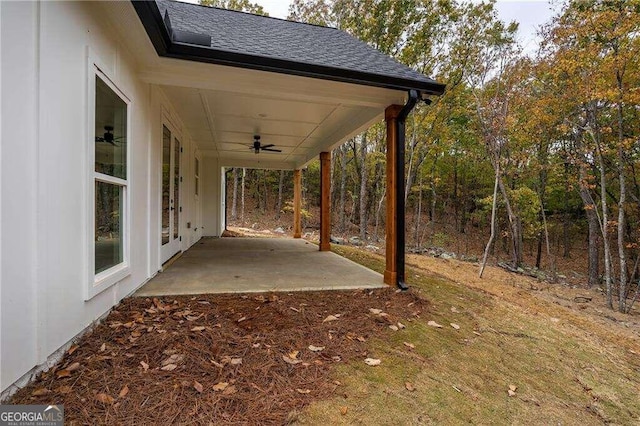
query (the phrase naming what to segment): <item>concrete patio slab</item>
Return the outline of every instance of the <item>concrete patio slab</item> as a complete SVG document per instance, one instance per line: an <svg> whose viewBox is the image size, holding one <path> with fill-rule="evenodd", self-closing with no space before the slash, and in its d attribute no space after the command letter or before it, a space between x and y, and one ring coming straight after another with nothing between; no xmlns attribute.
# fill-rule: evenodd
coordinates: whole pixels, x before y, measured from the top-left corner
<svg viewBox="0 0 640 426"><path fill-rule="evenodd" d="M331 252L320 252L317 245L298 239L240 238L204 238L186 252L170 266L151 280L133 295L144 297L149 296L249 292L339 290L365 288L379 288L385 286L382 275Z"/></svg>

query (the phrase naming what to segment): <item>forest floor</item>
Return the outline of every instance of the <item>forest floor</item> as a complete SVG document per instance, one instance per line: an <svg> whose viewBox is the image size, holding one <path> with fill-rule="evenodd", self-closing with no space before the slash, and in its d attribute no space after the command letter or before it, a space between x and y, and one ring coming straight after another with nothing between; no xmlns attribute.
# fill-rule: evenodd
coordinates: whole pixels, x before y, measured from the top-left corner
<svg viewBox="0 0 640 426"><path fill-rule="evenodd" d="M477 265L470 262L409 254L407 270L411 291L399 293L392 288L370 291L284 293L257 295L216 295L125 299L103 322L73 345L61 362L14 395L10 403L63 403L68 424L463 424L640 424L640 316L636 310L630 315L617 314L605 309L601 293L542 281L489 266L483 279L477 278ZM384 257L361 248L335 245L333 251L380 272L384 267ZM237 229L230 234L263 236L284 235L279 232Z"/></svg>

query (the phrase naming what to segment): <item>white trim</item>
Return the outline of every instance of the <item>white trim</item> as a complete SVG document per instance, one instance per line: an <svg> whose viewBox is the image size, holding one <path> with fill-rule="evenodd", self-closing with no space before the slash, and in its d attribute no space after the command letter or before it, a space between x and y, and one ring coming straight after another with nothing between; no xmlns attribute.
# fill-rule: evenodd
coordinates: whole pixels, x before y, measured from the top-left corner
<svg viewBox="0 0 640 426"><path fill-rule="evenodd" d="M85 206L87 214L84 240L87 248L86 271L87 280L84 298L87 301L131 274L130 261L131 195L131 158L132 112L133 102L119 87L114 77L107 74L111 69L105 66L88 46L87 51L87 124L85 144L87 162L86 191L87 197ZM95 145L91 143L95 138L95 92L96 78L100 78L127 106L126 117L127 121L126 132L126 179L95 172ZM124 261L106 270L95 274L95 182L103 182L113 184L122 188L121 204L122 212L121 241Z"/></svg>

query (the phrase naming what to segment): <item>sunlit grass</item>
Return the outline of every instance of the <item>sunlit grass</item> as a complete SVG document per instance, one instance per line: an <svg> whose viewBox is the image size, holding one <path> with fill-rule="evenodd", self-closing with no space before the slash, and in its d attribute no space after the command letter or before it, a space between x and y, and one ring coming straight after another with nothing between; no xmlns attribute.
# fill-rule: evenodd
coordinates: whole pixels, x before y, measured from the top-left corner
<svg viewBox="0 0 640 426"><path fill-rule="evenodd" d="M640 424L640 370L637 362L631 364L629 355L624 348L602 344L602 340L588 332L580 322L575 324L528 312L523 307L506 302L497 297L434 277L425 271L409 268L412 291L418 291L429 303L427 311L406 325L406 329L382 334L370 343L370 356L382 359L382 366L370 367L360 361L340 367L335 377L342 384L332 399L311 404L297 419L302 424L543 424L584 425L610 423L619 424ZM334 251L379 272L384 268L383 258L348 247L337 247ZM515 396L508 396L509 385L516 386ZM441 324L443 329L426 325L431 320ZM416 389L412 392L406 389L407 382ZM453 329L451 323L459 324L460 330ZM407 348L405 342L415 345L415 349Z"/></svg>

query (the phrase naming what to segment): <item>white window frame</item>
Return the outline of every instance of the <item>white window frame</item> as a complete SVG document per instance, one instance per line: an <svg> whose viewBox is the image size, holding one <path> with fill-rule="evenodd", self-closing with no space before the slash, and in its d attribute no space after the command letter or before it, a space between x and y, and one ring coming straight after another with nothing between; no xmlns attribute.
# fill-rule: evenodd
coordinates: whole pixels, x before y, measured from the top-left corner
<svg viewBox="0 0 640 426"><path fill-rule="evenodd" d="M87 191L87 240L86 238L88 260L87 283L85 287L85 301L90 299L122 280L131 274L130 259L130 228L131 216L130 211L131 201L130 197L131 177L131 130L132 122L131 118L132 102L107 73L108 68L102 66L89 49L88 55L87 114ZM110 89L114 91L126 105L127 109L126 148L126 180L101 173L95 171L95 116L96 78L100 78ZM95 272L95 182L103 182L120 186L122 190L121 202L122 220L120 232L123 254L123 261L97 274Z"/></svg>

